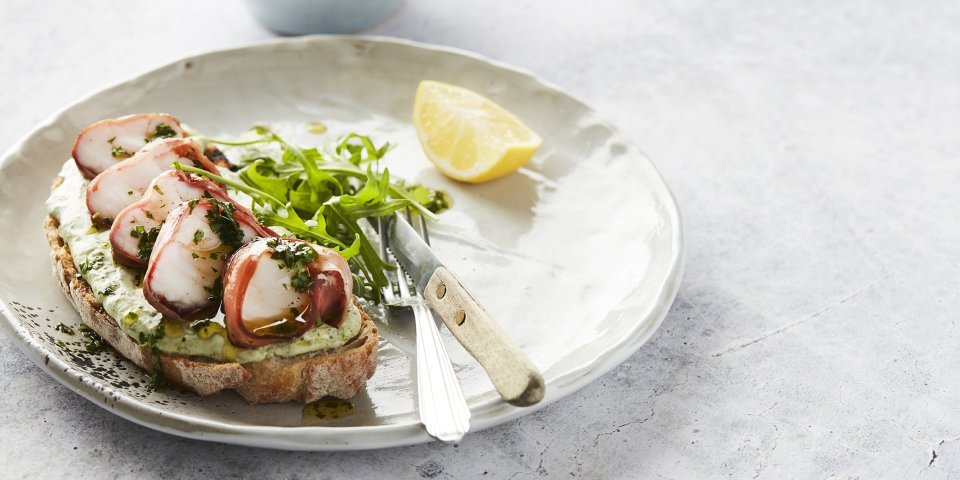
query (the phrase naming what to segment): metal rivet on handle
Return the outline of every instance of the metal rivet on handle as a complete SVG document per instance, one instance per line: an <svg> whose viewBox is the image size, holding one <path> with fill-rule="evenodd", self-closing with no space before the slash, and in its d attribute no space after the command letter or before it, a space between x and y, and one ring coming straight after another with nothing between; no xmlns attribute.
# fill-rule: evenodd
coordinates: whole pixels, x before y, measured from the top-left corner
<svg viewBox="0 0 960 480"><path fill-rule="evenodd" d="M446 285L442 283L437 286L436 292L436 296L438 299L442 299L445 295L446 291Z"/></svg>
<svg viewBox="0 0 960 480"><path fill-rule="evenodd" d="M463 324L466 318L465 312L463 310L459 310L455 315L455 320L458 326Z"/></svg>

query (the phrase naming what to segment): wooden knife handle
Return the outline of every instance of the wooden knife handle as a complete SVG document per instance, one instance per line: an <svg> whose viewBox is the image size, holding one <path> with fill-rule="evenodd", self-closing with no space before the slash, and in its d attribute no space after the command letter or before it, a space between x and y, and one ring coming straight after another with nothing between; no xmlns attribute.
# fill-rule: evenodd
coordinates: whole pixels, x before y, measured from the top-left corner
<svg viewBox="0 0 960 480"><path fill-rule="evenodd" d="M483 367L502 398L514 406L528 406L538 403L544 397L545 385L543 376L526 356L510 339L496 322L464 288L457 278L446 268L440 267L432 274L423 294L428 304L432 306L452 333L465 348Z"/></svg>

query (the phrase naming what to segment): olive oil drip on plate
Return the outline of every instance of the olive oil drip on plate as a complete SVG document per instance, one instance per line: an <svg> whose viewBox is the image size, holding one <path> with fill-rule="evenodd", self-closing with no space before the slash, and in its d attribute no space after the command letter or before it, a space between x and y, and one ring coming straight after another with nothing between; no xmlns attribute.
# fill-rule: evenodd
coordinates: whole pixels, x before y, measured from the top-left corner
<svg viewBox="0 0 960 480"><path fill-rule="evenodd" d="M304 405L302 412L302 418L305 425L314 425L332 421L347 417L355 413L355 407L350 401L331 396L325 396L318 400Z"/></svg>

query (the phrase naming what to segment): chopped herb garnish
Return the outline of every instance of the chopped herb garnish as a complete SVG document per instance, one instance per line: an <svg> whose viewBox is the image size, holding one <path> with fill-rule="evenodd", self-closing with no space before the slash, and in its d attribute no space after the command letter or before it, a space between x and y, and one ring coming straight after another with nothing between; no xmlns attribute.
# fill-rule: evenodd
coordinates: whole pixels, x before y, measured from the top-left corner
<svg viewBox="0 0 960 480"><path fill-rule="evenodd" d="M97 333L85 324L81 324L79 327L81 334L86 338L85 342L85 351L88 353L96 354L101 352L106 349L107 344Z"/></svg>
<svg viewBox="0 0 960 480"><path fill-rule="evenodd" d="M165 333L165 326L162 320L157 326L152 333L139 332L138 339L142 347L146 348L150 348L154 347L156 342L164 337Z"/></svg>
<svg viewBox="0 0 960 480"><path fill-rule="evenodd" d="M104 290L100 292L99 291L99 296L104 297L114 294L118 288L117 285L110 285Z"/></svg>
<svg viewBox="0 0 960 480"><path fill-rule="evenodd" d="M100 268L103 266L105 258L103 252L98 252L89 256L83 261L79 265L80 272L83 274L89 273L89 272Z"/></svg>
<svg viewBox="0 0 960 480"><path fill-rule="evenodd" d="M195 331L198 332L210 325L212 323L214 323L210 320L201 320L194 322L195 323L191 324L191 328Z"/></svg>
<svg viewBox="0 0 960 480"><path fill-rule="evenodd" d="M169 138L177 136L177 132L170 126L162 123L158 124L154 132L149 136L145 138L145 142L150 142L157 139L162 138Z"/></svg>
<svg viewBox="0 0 960 480"><path fill-rule="evenodd" d="M224 202L211 198L208 200L211 206L206 215L207 219L212 231L219 236L221 242L232 247L238 247L243 243L244 235L235 216L235 207L232 203Z"/></svg>
<svg viewBox="0 0 960 480"><path fill-rule="evenodd" d="M140 287L142 284L143 279L144 275L144 273L145 272L137 270L134 274L133 282L135 286Z"/></svg>
<svg viewBox="0 0 960 480"><path fill-rule="evenodd" d="M199 244L202 240L204 237L204 233L202 230L198 229L194 232L193 239L193 243L195 244Z"/></svg>
<svg viewBox="0 0 960 480"><path fill-rule="evenodd" d="M192 251L191 255L193 259L197 259L201 257L197 254L193 252Z"/></svg>
<svg viewBox="0 0 960 480"><path fill-rule="evenodd" d="M160 360L161 351L155 347L151 348L152 372L147 388L148 390L153 392L161 390L168 386L168 382L164 374L162 362Z"/></svg>
<svg viewBox="0 0 960 480"><path fill-rule="evenodd" d="M307 291L314 281L313 277L309 273L306 268L295 270L295 272L291 275L291 286L298 292L302 293Z"/></svg>
<svg viewBox="0 0 960 480"><path fill-rule="evenodd" d="M218 304L222 301L223 287L222 282L222 278L218 276L211 287L203 287L205 291L209 294L208 299L209 302Z"/></svg>
<svg viewBox="0 0 960 480"><path fill-rule="evenodd" d="M102 231L107 230L110 228L112 221L111 219L106 219L98 212L91 215L91 221L93 225L98 231Z"/></svg>
<svg viewBox="0 0 960 480"><path fill-rule="evenodd" d="M76 333L75 332L73 328L62 323L58 323L55 328L55 330L64 333L68 335L73 335Z"/></svg>
<svg viewBox="0 0 960 480"><path fill-rule="evenodd" d="M126 158L131 156L131 153L121 146L114 146L111 151L111 155L115 158Z"/></svg>
<svg viewBox="0 0 960 480"><path fill-rule="evenodd" d="M164 194L163 190L157 185L155 183L152 187L153 190L157 192L161 195L165 195Z"/></svg>
<svg viewBox="0 0 960 480"><path fill-rule="evenodd" d="M131 229L130 235L133 237L138 239L138 256L141 260L148 261L151 255L155 243L160 230L159 226L153 227L148 230L139 225Z"/></svg>
<svg viewBox="0 0 960 480"><path fill-rule="evenodd" d="M406 187L408 192L418 203L422 205L430 211L436 214L441 213L449 209L452 205L452 200L447 192L440 190L433 190L418 184L414 184L411 186Z"/></svg>
<svg viewBox="0 0 960 480"><path fill-rule="evenodd" d="M270 255L272 259L281 261L283 267L290 269L304 267L319 257L317 251L308 244L304 242L296 242L286 241L279 239L272 239L267 242L267 246L275 251Z"/></svg>
<svg viewBox="0 0 960 480"><path fill-rule="evenodd" d="M279 267L291 270L291 284L297 292L303 293L313 284L313 280L306 267L316 259L318 258L318 253L308 244L304 242L295 242L285 241L278 239L271 239L266 244L275 251L270 255L272 259L280 261Z"/></svg>
<svg viewBox="0 0 960 480"><path fill-rule="evenodd" d="M131 311L124 315L122 320L125 325L131 326L139 321L139 311Z"/></svg>
<svg viewBox="0 0 960 480"><path fill-rule="evenodd" d="M224 327L217 323L210 320L201 320L192 324L191 327L201 339L207 339L215 334L225 335Z"/></svg>

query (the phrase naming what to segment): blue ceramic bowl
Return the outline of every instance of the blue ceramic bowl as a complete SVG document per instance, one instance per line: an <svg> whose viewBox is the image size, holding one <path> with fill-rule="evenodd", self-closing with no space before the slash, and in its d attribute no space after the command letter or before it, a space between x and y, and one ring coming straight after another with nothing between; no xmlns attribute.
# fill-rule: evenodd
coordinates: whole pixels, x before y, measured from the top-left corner
<svg viewBox="0 0 960 480"><path fill-rule="evenodd" d="M400 0L247 0L247 5L257 20L267 28L277 33L285 35L296 35L326 33L349 33L364 29L380 21L393 11Z"/></svg>

